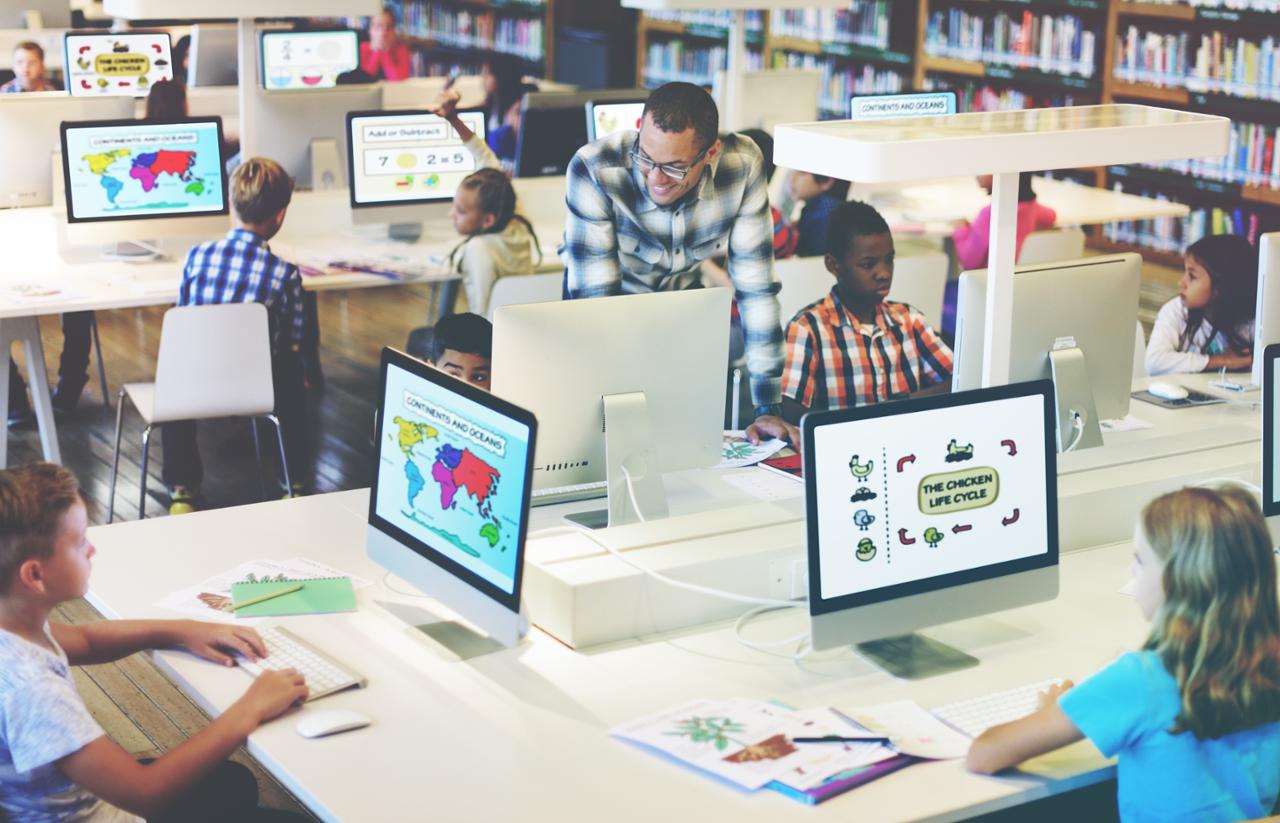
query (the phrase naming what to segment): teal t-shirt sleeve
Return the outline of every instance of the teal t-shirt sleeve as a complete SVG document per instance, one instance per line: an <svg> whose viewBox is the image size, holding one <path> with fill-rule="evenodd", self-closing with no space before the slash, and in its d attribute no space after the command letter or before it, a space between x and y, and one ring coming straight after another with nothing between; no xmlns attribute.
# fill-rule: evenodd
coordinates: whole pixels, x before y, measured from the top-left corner
<svg viewBox="0 0 1280 823"><path fill-rule="evenodd" d="M1062 695L1058 700L1058 705L1081 733L1093 743L1104 756L1110 757L1134 743L1144 728L1144 722L1152 708L1151 691L1147 685L1141 658L1138 653L1128 653Z"/></svg>

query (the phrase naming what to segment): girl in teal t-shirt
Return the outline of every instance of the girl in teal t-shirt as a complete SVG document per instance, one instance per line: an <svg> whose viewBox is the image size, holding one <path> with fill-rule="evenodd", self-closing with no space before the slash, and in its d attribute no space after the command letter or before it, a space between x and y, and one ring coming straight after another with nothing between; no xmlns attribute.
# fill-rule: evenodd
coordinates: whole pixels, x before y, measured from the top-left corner
<svg viewBox="0 0 1280 823"><path fill-rule="evenodd" d="M973 742L967 759L970 770L993 773L1086 737L1107 757L1118 755L1118 803L1122 821L1205 822L1259 818L1271 814L1280 790L1280 608L1277 602L1276 563L1265 521L1254 497L1239 487L1216 488L1192 487L1167 494L1146 505L1135 533L1133 573L1136 598L1152 629L1142 650L1126 654L1075 688L1068 682L1050 691L1040 710L1027 718L992 728Z"/></svg>

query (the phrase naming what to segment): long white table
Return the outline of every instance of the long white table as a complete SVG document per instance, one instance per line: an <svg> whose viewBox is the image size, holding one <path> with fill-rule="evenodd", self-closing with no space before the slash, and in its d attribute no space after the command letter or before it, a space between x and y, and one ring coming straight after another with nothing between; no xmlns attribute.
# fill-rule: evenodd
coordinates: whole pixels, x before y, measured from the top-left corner
<svg viewBox="0 0 1280 823"><path fill-rule="evenodd" d="M304 740L294 730L297 713L261 728L249 740L249 751L320 817L331 821L437 820L744 820L805 819L951 821L1020 804L1111 778L1114 769L1085 742L1031 762L1019 773L998 777L972 776L956 761L914 765L811 810L773 792L744 793L608 737L611 726L700 696L778 699L797 707L857 706L909 697L928 707L1054 676L1083 677L1143 640L1145 627L1133 600L1117 592L1126 580L1131 548L1119 544L1063 555L1061 595L1055 601L940 628L929 633L980 657L979 667L916 683L900 683L846 651L820 653L800 663L741 647L725 624L573 652L535 629L521 646L461 662L378 603L396 603L410 609L438 608L432 601L396 594L363 552L368 492L362 490L101 527L88 535L98 548L89 600L106 615L117 619L172 616L153 604L165 594L252 558L305 555L378 582L359 593L356 613L290 618L284 624L367 675L369 688L338 694L301 709L351 708L374 718L372 727L326 739ZM165 651L156 660L184 691L212 714L224 710L249 685L247 675ZM799 610L748 628L753 640L793 636L805 624Z"/></svg>

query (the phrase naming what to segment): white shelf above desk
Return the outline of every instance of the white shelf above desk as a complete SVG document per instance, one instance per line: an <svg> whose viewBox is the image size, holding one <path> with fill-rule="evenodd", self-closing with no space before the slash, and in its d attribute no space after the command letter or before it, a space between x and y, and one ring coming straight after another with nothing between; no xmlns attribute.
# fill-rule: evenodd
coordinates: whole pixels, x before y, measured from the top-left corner
<svg viewBox="0 0 1280 823"><path fill-rule="evenodd" d="M222 0L213 8L191 3L185 10L171 0L104 0L104 12L108 17L127 19L152 19L203 18L215 13L218 18L253 18L261 16L284 17L308 17L376 14L383 7L378 0Z"/></svg>

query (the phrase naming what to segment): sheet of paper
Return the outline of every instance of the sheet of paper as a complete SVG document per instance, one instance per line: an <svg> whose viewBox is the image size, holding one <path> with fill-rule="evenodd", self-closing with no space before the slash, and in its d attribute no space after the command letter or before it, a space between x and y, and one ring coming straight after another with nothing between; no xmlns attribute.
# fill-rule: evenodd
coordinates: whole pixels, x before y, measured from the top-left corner
<svg viewBox="0 0 1280 823"><path fill-rule="evenodd" d="M904 700L843 712L847 716L863 726L891 739L891 744L898 752L924 758L937 760L962 758L967 754L971 741L969 737L952 728L912 701Z"/></svg>
<svg viewBox="0 0 1280 823"><path fill-rule="evenodd" d="M1135 431L1153 428L1153 424L1131 414L1121 418L1100 420L1099 425L1103 432L1112 433Z"/></svg>
<svg viewBox="0 0 1280 823"><path fill-rule="evenodd" d="M225 572L168 595L155 604L159 607L186 614L199 619L252 625L261 621L250 618L236 618L231 608L231 587L234 582L251 581L263 582L278 579L313 579L325 577L350 577L354 588L359 589L371 585L372 581L351 575L308 558L297 557L286 560L259 560L249 561Z"/></svg>
<svg viewBox="0 0 1280 823"><path fill-rule="evenodd" d="M755 498L764 501L779 501L798 498L804 495L805 486L803 482L797 482L794 478L775 472L768 471L758 468L752 468L747 470L727 472L720 475L724 481Z"/></svg>
<svg viewBox="0 0 1280 823"><path fill-rule="evenodd" d="M740 432L726 431L723 437L721 459L715 468L721 469L749 467L772 456L787 446L786 441L779 439L770 439L753 446Z"/></svg>
<svg viewBox="0 0 1280 823"><path fill-rule="evenodd" d="M895 751L879 743L839 742L841 743L797 744L806 756L805 760L780 777L778 781L799 791L804 791L822 784L835 775L895 757ZM842 716L828 708L794 711L791 716L810 725L804 736L847 735L858 732Z"/></svg>

